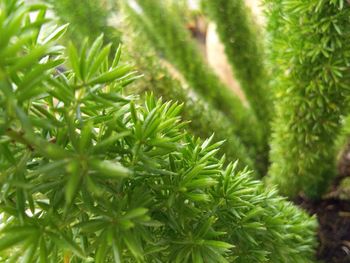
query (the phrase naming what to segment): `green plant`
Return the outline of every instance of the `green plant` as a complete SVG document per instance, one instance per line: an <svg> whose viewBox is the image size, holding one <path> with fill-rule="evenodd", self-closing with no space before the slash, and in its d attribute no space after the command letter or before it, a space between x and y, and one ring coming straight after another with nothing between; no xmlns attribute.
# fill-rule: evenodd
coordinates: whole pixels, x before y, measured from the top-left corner
<svg viewBox="0 0 350 263"><path fill-rule="evenodd" d="M3 224L0 233L0 257L11 262L252 262L312 262L314 241L314 220L285 200L277 196L274 190L264 188L261 182L251 180L248 171L237 171L232 163L224 167L224 160L215 158L220 143L212 144L210 139L203 141L194 138L184 130L184 126L177 114L182 109L178 104L166 103L148 96L142 104L136 103L133 97L122 95L123 88L137 78L131 66L120 64L120 48L116 53L113 60L109 60L110 46L103 46L101 36L88 48L87 41L79 53L72 44L67 49L68 60L63 47L55 44L67 27L58 27L49 34L44 31L46 4L25 5L15 0L5 0L0 3L0 103L0 177L1 183L0 210ZM57 71L57 65L65 65L64 73Z"/></svg>
<svg viewBox="0 0 350 263"><path fill-rule="evenodd" d="M226 142L221 148L220 154L225 154L229 160L239 160L238 167L242 169L247 166L251 169L255 169L255 164L248 155L248 151L234 133L235 127L230 122L228 118L223 115L223 113L215 109L201 98L196 99L190 96L200 97L190 87L186 87L178 81L173 78L157 57L156 53L151 51L153 46L147 45L147 40L136 32L128 45L128 50L141 73L146 75L134 84L137 86L136 92L140 93L148 91L152 91L156 96L160 96L167 100L178 101L183 103L182 117L190 122L189 125L192 133L202 138L209 138L214 132L216 140L221 140ZM84 24L85 17L79 17L73 19L64 21L73 24ZM123 43L132 33L132 27L123 28L130 33L123 37ZM184 2L176 2L176 7L180 9L186 6ZM94 14L95 17L102 16L97 21L102 21L105 14L99 12ZM94 33L91 33L86 35L94 37ZM80 37L81 42L84 38L83 33ZM132 88L134 93L135 88Z"/></svg>
<svg viewBox="0 0 350 263"><path fill-rule="evenodd" d="M126 5L124 9L129 16L129 20L136 30L141 28L140 32L144 34L155 49L176 67L186 80L191 88L199 94L216 109L222 111L230 120L235 128L235 133L248 148L250 156L254 158L261 148L263 144L263 139L261 129L256 117L250 108L244 106L242 102L224 85L220 81L216 75L208 67L186 29L182 23L178 13L173 12L161 1L143 0L137 2L142 9L142 13Z"/></svg>
<svg viewBox="0 0 350 263"><path fill-rule="evenodd" d="M77 1L71 0L61 0L57 1L53 0L48 0L52 5L56 15L60 18L61 22L70 24L68 31L66 34L69 39L79 46L83 43L84 38L88 36L91 39L97 38L102 32L104 35L104 43L113 43L113 48L116 49L120 41L121 33L114 27L108 24L108 20L111 14L110 8L107 7L107 1L102 2L98 0L81 0Z"/></svg>
<svg viewBox="0 0 350 263"><path fill-rule="evenodd" d="M258 174L263 175L266 171L266 156L261 156L268 151L250 153L235 134L236 126L220 111L214 108L210 103L206 103L204 99L192 89L190 87L186 88L173 78L169 76L168 70L161 66L156 53L148 51L153 49L152 45L147 44L148 37L143 36L139 29L135 29L138 31L128 45L135 47L129 50L132 54L132 58L136 63L142 74L147 75L136 83L136 92L153 91L156 96L161 96L167 100L178 101L184 103L184 108L182 112L182 117L186 120L190 121L191 132L196 135L202 138L210 137L214 132L216 140L226 140L225 144L221 148L220 153L225 154L229 160L239 160L239 167L243 168L247 166L254 170ZM78 26L86 24L86 16L78 16L68 15L63 12L66 18L64 21ZM97 21L104 21L106 24L106 18L107 14L100 12L93 12ZM123 43L132 33L134 27L122 25L124 31L129 33L123 36ZM61 8L62 3L58 3L54 6L58 14L70 1L66 0ZM78 43L83 41L86 35L93 37L95 36L94 32L87 34L79 34ZM185 2L176 2L176 6L177 10L184 8ZM174 3L170 2L165 4L175 8ZM108 26L102 26L103 23L98 23L100 29ZM192 96L198 97L197 99L190 97ZM80 30L84 32L87 30Z"/></svg>
<svg viewBox="0 0 350 263"><path fill-rule="evenodd" d="M350 35L349 24L350 6L344 1L266 1L270 19L270 26L269 31L272 35L272 58L279 67L277 72L281 73L276 84L276 118L273 124L273 132L271 146L271 155L270 181L279 185L280 192L294 197L301 191L311 198L319 198L326 190L334 175L335 169L335 149L334 144L341 126L341 116L346 113L349 93L350 75L349 68L350 51L348 41Z"/></svg>
<svg viewBox="0 0 350 263"><path fill-rule="evenodd" d="M150 92L169 101L176 101L182 103L183 109L181 112L182 119L189 122L189 126L191 133L204 139L209 137L215 133L215 139L221 141L226 141L220 148L220 154L225 155L228 160L238 160L238 168L242 169L246 167L256 170L254 161L251 159L246 148L234 133L234 128L231 122L222 112L217 110L207 103L192 89L180 80L174 78L161 60L157 56L155 51L152 52L152 46L146 44L146 43L137 31L133 34L131 33L123 37L126 48L131 60L137 65L138 71L144 75L141 79L134 83L130 88L138 93Z"/></svg>
<svg viewBox="0 0 350 263"><path fill-rule="evenodd" d="M281 193L292 197L303 192L309 197L318 198L325 192L335 173L335 163L337 152L342 146L335 142L341 128L343 115L347 113L347 102L349 78L348 66L349 52L347 45L348 31L346 27L348 21L349 5L343 0L313 1L295 1L265 0L268 21L267 32L259 32L249 12L242 1L204 1L203 5L217 25L219 34L226 48L226 53L243 88L250 103L251 109L245 108L239 100L232 95L207 66L183 24L183 19L178 14L186 3L182 2L172 9L171 1L159 1L143 0L138 2L140 8L124 8L134 29L144 35L152 48L156 50L159 58L168 60L178 70L190 87L199 97L202 105L208 105L214 112L208 114L208 119L223 114L228 121L224 126L234 132L231 139L244 145L236 155L241 156L248 155L250 159L255 160L255 166L259 174L265 174L266 167L271 163L268 181L279 186ZM203 126L192 124L192 132L197 128L196 134L206 134L219 128L219 121L203 133ZM268 57L264 58L263 44L265 35L267 33L270 44L266 52ZM176 91L170 97L183 102L186 100ZM273 121L273 135L269 143L270 131L269 121ZM189 98L192 94L185 91L183 94ZM221 132L227 136L230 132ZM187 114L187 107L182 116ZM270 152L268 157L268 148L272 148ZM292 10L300 10L300 14ZM243 154L245 146L247 153Z"/></svg>
<svg viewBox="0 0 350 263"><path fill-rule="evenodd" d="M269 77L264 64L266 59L263 49L264 44L263 42L262 33L257 25L250 11L243 0L230 1L222 0L211 0L205 1L206 9L210 16L216 24L221 41L225 44L225 51L230 62L234 69L234 75L240 82L249 103L253 109L256 116L265 130L265 137L266 145L269 133L272 107L271 105L273 93L269 87Z"/></svg>
<svg viewBox="0 0 350 263"><path fill-rule="evenodd" d="M268 142L270 135L270 125L273 109L272 104L274 94L270 88L270 78L266 66L266 57L263 49L264 45L264 38L249 9L243 0L230 1L224 0L210 0L204 2L206 11L216 24L217 31L225 47L225 52L229 61L233 68L234 77L240 82L240 85L243 90L248 102L259 122L262 133L262 141L259 149L256 154L260 155L257 162L259 173L266 174L268 166L268 159L269 147Z"/></svg>

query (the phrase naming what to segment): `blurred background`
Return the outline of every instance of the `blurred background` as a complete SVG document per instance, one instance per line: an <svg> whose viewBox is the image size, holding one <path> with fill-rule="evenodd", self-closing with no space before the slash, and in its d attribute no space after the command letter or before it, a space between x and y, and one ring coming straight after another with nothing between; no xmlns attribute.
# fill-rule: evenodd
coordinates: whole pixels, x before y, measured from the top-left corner
<svg viewBox="0 0 350 263"><path fill-rule="evenodd" d="M84 37L95 38L101 33L105 33L106 42L112 42L115 47L121 42L123 42L123 32L126 39L128 32L125 32L125 15L121 10L121 5L127 2L134 8L141 11L137 3L133 0L83 0L79 1L69 0L62 0L58 1L52 0L48 0L53 5L55 12L51 12L51 16L70 24L69 31L69 38L75 40L78 44ZM186 23L186 27L197 44L197 48L210 66L219 77L242 101L246 101L239 83L234 76L231 66L227 59L223 45L218 35L215 23L211 22L206 15L202 12L203 3L199 0L164 0L170 4L187 11L183 18ZM257 23L264 29L265 20L260 0L245 0L247 6L251 11ZM174 77L181 79L180 73L173 68L170 69ZM167 65L171 67L171 63ZM33 0L26 1L34 2Z"/></svg>

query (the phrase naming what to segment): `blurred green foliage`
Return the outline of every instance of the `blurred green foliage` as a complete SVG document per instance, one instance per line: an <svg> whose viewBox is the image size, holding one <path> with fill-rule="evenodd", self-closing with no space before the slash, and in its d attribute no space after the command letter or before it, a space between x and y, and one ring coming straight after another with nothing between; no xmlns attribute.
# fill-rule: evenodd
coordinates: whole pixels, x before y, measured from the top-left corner
<svg viewBox="0 0 350 263"><path fill-rule="evenodd" d="M207 11L212 18L216 25L219 36L225 47L225 51L230 62L234 69L234 75L240 82L246 96L254 112L265 131L265 145L267 141L269 135L271 115L273 108L271 105L273 96L273 92L269 87L269 78L267 70L265 67L264 44L264 40L251 12L246 5L244 0L229 1L223 0L209 0L205 2Z"/></svg>
<svg viewBox="0 0 350 263"><path fill-rule="evenodd" d="M113 43L114 50L117 48L121 38L121 32L108 23L114 10L114 6L106 0L101 1L97 0L81 0L77 1L71 0L61 0L57 1L53 0L49 0L56 14L62 23L69 23L70 26L66 35L67 39L73 41L76 45L80 46L84 38L88 37L93 40L103 33L104 35L104 43Z"/></svg>

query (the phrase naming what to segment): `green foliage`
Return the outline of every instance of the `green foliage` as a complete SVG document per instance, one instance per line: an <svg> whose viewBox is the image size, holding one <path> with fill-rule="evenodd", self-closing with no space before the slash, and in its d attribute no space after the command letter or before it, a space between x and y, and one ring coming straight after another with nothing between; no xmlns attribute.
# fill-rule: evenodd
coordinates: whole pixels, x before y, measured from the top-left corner
<svg viewBox="0 0 350 263"><path fill-rule="evenodd" d="M241 0L230 1L224 0L210 0L205 2L207 11L216 24L221 41L225 44L225 51L230 62L234 69L234 75L240 82L246 96L259 121L265 130L265 136L268 136L272 107L271 108L272 97L272 93L269 89L267 71L264 64L265 58L263 50L263 44L261 32L256 24L248 7L246 7L245 1Z"/></svg>
<svg viewBox="0 0 350 263"><path fill-rule="evenodd" d="M77 1L73 0L48 0L53 6L55 12L63 23L69 23L68 37L78 45L80 45L85 37L88 36L92 39L97 38L102 32L104 35L104 42L107 43L112 42L114 47L117 48L120 38L121 33L117 30L108 24L108 19L110 15L110 11L107 7L106 1L92 0L81 0Z"/></svg>
<svg viewBox="0 0 350 263"><path fill-rule="evenodd" d="M125 5L125 9L130 21L136 30L139 28L141 33L145 34L152 46L156 48L160 54L173 64L184 77L190 86L209 103L215 108L223 112L231 121L235 127L235 133L247 147L250 151L250 155L254 158L257 152L263 145L261 128L254 114L250 108L245 107L239 99L224 85L220 81L216 75L208 67L186 29L182 23L178 13L173 12L167 8L165 4L161 1L145 0L136 1L142 9L142 13Z"/></svg>
<svg viewBox="0 0 350 263"><path fill-rule="evenodd" d="M242 169L247 166L252 170L255 164L249 156L246 148L241 142L239 138L235 135L233 126L227 117L221 112L215 109L191 89L172 77L168 70L157 57L155 52L150 51L152 48L143 42L136 32L134 37L126 42L132 59L138 67L138 70L145 76L133 84L138 92L151 92L167 100L177 101L183 103L183 109L181 113L183 119L189 121L189 128L193 134L202 138L207 138L214 134L217 141L226 141L220 148L220 154L225 154L228 160L239 160L237 168ZM125 38L122 40L125 42Z"/></svg>
<svg viewBox="0 0 350 263"><path fill-rule="evenodd" d="M223 166L224 160L215 158L220 143L212 144L210 139L203 141L195 139L186 132L178 114L181 108L178 104L165 103L150 96L139 106L131 96L122 95L122 89L137 77L130 66L120 64L120 51L116 52L114 60L109 60L109 46L103 47L101 36L90 46L87 41L78 52L73 44L66 49L55 44L67 27L60 27L47 34L43 34L46 6L42 4L25 5L13 0L0 1L0 117L0 178L1 184L0 207L3 225L0 232L0 256L12 262L221 262L312 262L315 221L257 181L252 181L248 172L236 170L234 165ZM56 71L57 65L65 65L66 69L63 73Z"/></svg>
<svg viewBox="0 0 350 263"><path fill-rule="evenodd" d="M269 26L272 37L272 45L274 62L279 68L280 75L276 87L276 118L273 125L273 138L271 144L271 158L272 164L270 172L272 182L278 184L281 192L293 196L302 191L311 198L318 198L325 192L334 174L334 164L335 158L334 143L341 126L341 115L345 113L349 94L350 74L349 69L350 49L348 43L350 32L349 24L350 16L350 6L344 1L333 0L325 1L290 1L268 0L266 2L270 19Z"/></svg>

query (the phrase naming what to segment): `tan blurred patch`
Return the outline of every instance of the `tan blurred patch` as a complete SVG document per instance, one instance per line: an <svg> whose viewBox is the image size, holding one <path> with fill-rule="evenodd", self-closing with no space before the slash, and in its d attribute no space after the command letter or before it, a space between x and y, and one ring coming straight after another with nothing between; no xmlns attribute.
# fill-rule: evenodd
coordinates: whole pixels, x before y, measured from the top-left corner
<svg viewBox="0 0 350 263"><path fill-rule="evenodd" d="M234 77L233 73L232 68L228 61L224 50L224 46L221 42L216 31L216 25L213 23L209 23L207 31L206 48L206 52L207 60L209 64L224 83L231 88L234 92L242 101L247 101L242 91L238 82Z"/></svg>
<svg viewBox="0 0 350 263"><path fill-rule="evenodd" d="M245 0L248 7L249 6L251 8L252 12L253 13L255 17L257 22L262 25L265 23L265 18L263 14L263 10L261 0Z"/></svg>

